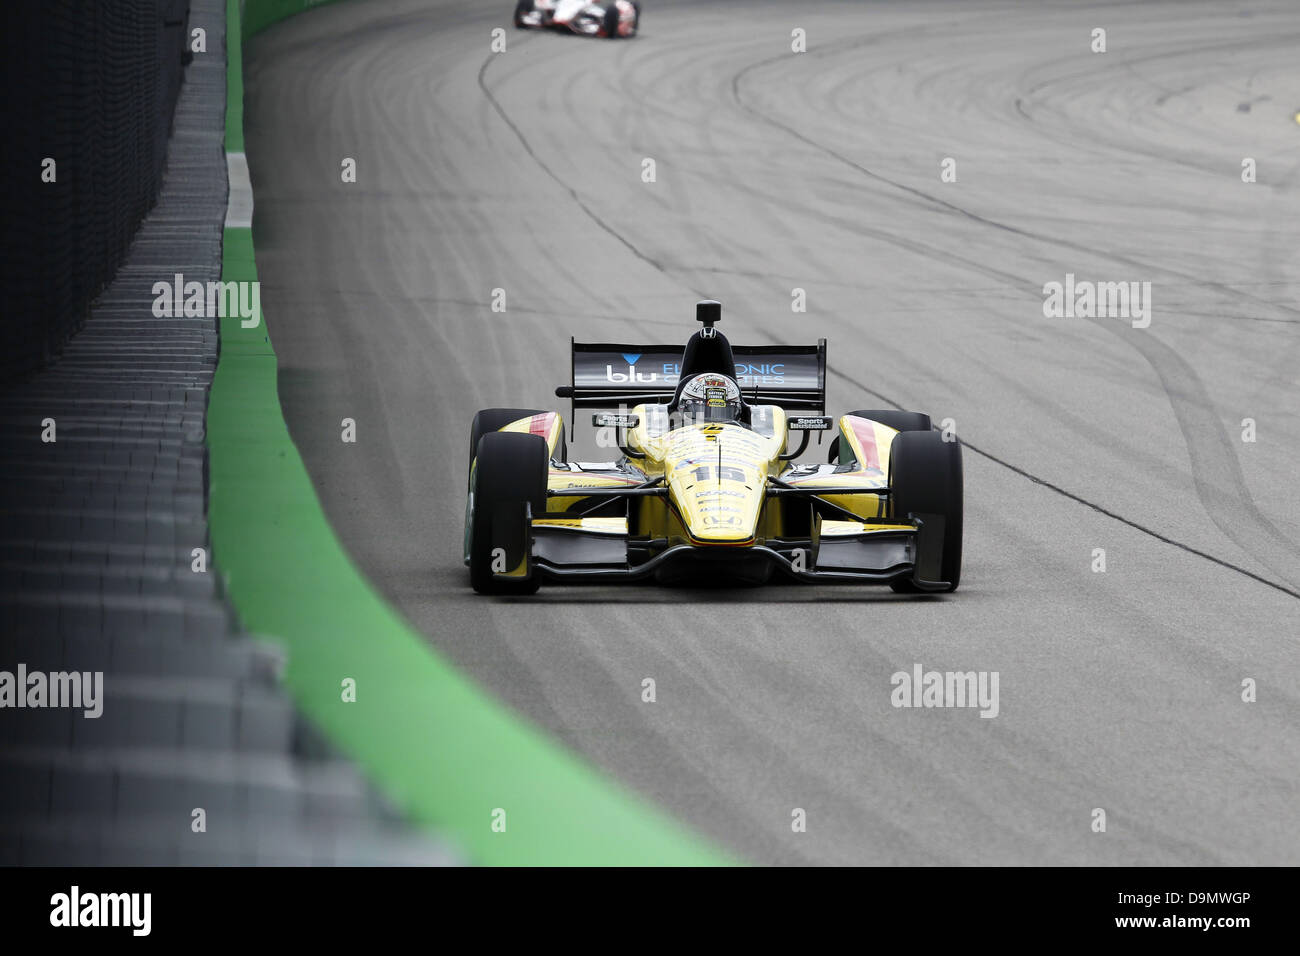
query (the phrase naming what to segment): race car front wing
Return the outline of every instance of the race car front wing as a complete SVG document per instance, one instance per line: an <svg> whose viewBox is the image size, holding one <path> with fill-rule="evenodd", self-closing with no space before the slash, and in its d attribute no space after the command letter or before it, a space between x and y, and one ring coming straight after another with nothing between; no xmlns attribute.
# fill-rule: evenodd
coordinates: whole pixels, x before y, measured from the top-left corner
<svg viewBox="0 0 1300 956"><path fill-rule="evenodd" d="M591 517L585 513L534 518L528 505L523 509L523 526L507 531L501 544L513 555L506 563L513 575L541 572L548 579L563 581L623 581L645 579L675 561L718 562L766 560L788 576L811 583L885 583L908 578L921 591L943 591L950 586L940 576L945 518L941 515L913 514L906 519L864 519L818 496L863 493L887 497L889 488L796 487L772 478L766 493L771 498L789 495L807 496L839 516L821 518L813 537L781 539L735 547L706 547L657 539L630 538L625 518ZM613 498L668 495L667 488L657 479L631 488L583 488L548 490L548 497L577 497L598 499L593 511Z"/></svg>

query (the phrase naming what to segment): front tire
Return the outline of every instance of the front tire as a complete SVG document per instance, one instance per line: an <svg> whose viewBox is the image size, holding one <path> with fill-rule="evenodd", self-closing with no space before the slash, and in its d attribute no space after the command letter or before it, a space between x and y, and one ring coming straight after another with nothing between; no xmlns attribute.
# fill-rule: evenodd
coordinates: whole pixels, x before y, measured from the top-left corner
<svg viewBox="0 0 1300 956"><path fill-rule="evenodd" d="M478 444L483 435L493 432L522 418L545 414L543 410L520 408L492 408L480 410L474 417L471 428L469 462L467 466L467 474L471 471ZM567 455L567 445L562 431L557 447L557 459L563 461Z"/></svg>
<svg viewBox="0 0 1300 956"><path fill-rule="evenodd" d="M944 523L940 569L940 580L948 582L947 592L956 591L961 574L964 511L963 498L963 474L960 441L945 441L940 433L932 431L904 431L895 438L890 448L890 478L892 513L896 520L906 520L910 514L942 516ZM890 584L897 593L915 593L919 591L911 579L898 579Z"/></svg>
<svg viewBox="0 0 1300 956"><path fill-rule="evenodd" d="M481 438L477 447L471 477L470 501L467 510L467 538L471 583L475 591L486 594L531 594L538 590L540 577L529 555L528 513L538 517L545 515L548 465L549 458L545 441L540 436L517 433L490 432ZM526 564L526 572L514 577L502 577L496 570L513 571Z"/></svg>
<svg viewBox="0 0 1300 956"><path fill-rule="evenodd" d="M518 29L523 29L525 25L523 21L523 15L533 12L534 4L533 0L519 0L516 7L514 15L514 26Z"/></svg>
<svg viewBox="0 0 1300 956"><path fill-rule="evenodd" d="M931 418L926 414L917 412L892 410L859 410L847 413L849 416L867 419L877 422L900 432L915 431L930 431L932 427ZM846 461L851 450L847 439L841 434L838 443L831 446L827 462Z"/></svg>

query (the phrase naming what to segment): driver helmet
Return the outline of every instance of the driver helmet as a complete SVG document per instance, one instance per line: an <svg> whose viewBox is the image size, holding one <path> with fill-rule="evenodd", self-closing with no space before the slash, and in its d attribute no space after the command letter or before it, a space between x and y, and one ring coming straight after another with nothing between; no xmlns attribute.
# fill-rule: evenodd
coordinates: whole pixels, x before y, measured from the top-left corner
<svg viewBox="0 0 1300 956"><path fill-rule="evenodd" d="M740 422L742 408L741 391L735 380L720 373L702 373L691 378L681 391L679 409L686 423L721 422Z"/></svg>

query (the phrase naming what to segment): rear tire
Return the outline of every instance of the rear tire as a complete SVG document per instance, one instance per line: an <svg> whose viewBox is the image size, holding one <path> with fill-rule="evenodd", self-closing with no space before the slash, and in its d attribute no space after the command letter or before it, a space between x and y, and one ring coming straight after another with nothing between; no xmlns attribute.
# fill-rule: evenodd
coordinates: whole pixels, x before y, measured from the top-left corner
<svg viewBox="0 0 1300 956"><path fill-rule="evenodd" d="M467 466L467 477L472 468L474 459L480 438L484 435L493 432L522 418L546 413L542 410L519 408L491 408L479 411L474 417L471 429L469 462ZM564 435L562 431L557 446L557 460L565 460L567 456L567 447Z"/></svg>
<svg viewBox="0 0 1300 956"><path fill-rule="evenodd" d="M909 514L935 514L944 516L944 532L939 579L949 582L948 592L957 590L961 573L963 522L963 475L960 441L945 441L940 433L932 431L905 431L894 439L890 452L890 471L889 484L892 491L892 513L897 520L905 520ZM897 593L914 593L918 591L911 579L899 579L890 584Z"/></svg>
<svg viewBox="0 0 1300 956"><path fill-rule="evenodd" d="M523 17L526 14L532 12L534 5L533 0L519 0L516 7L514 15L514 26L520 29L524 28Z"/></svg>
<svg viewBox="0 0 1300 956"><path fill-rule="evenodd" d="M916 431L930 431L932 427L930 417L923 413L897 410L860 410L847 413L851 416L869 419L901 432ZM841 434L839 442L831 447L828 461L848 461L846 457L851 450L846 438Z"/></svg>
<svg viewBox="0 0 1300 956"><path fill-rule="evenodd" d="M540 436L516 433L489 432L478 443L472 475L471 499L467 512L467 536L471 584L476 592L488 594L530 594L538 591L540 576L530 562L527 575L516 579L503 579L493 573L494 549L505 549L505 568L516 568L524 558L527 547L526 506L531 507L531 514L537 518L545 514L548 460L546 443Z"/></svg>
<svg viewBox="0 0 1300 956"><path fill-rule="evenodd" d="M606 11L603 27L608 38L620 38L618 30L621 20L620 13L616 4L612 4ZM635 13L632 28L626 37L629 38L636 35L639 29L640 4L634 1L633 6Z"/></svg>

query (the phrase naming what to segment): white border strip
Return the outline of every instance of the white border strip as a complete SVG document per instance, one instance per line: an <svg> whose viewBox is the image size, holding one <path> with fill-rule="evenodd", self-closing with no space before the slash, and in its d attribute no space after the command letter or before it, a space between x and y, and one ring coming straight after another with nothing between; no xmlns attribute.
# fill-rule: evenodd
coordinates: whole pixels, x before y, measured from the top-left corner
<svg viewBox="0 0 1300 956"><path fill-rule="evenodd" d="M254 206L250 177L245 152L226 152L229 189L225 224L226 228L238 227L251 228Z"/></svg>

